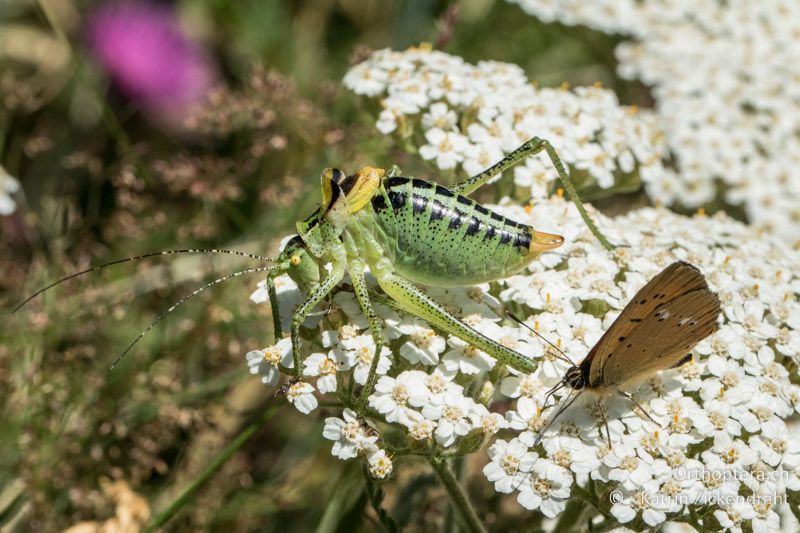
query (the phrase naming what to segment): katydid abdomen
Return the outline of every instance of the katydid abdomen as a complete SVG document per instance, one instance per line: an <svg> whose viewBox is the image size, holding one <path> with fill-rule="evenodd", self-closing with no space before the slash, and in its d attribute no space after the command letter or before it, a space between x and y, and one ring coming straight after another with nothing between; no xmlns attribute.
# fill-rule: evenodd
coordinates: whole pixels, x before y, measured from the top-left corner
<svg viewBox="0 0 800 533"><path fill-rule="evenodd" d="M467 286L508 277L525 267L543 251L558 247L564 239L560 236L535 231L532 227L513 221L486 208L467 197L455 194L445 187L427 181L402 177L393 177L384 180L371 202L371 213L381 231L376 231L376 238L398 273L411 281L436 286Z"/></svg>

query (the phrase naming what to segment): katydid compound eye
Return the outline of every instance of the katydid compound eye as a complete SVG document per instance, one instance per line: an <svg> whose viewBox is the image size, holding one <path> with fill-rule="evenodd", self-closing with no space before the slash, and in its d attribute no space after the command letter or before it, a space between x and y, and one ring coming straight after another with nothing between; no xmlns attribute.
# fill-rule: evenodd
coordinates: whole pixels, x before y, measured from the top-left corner
<svg viewBox="0 0 800 533"><path fill-rule="evenodd" d="M298 266L300 264L301 260L299 256L300 255L293 255L290 260L292 265L294 266Z"/></svg>

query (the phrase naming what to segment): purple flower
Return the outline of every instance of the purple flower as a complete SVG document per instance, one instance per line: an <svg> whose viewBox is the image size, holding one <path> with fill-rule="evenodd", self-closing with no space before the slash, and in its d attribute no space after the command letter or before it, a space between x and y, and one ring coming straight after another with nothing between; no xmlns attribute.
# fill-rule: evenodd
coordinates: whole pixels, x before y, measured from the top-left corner
<svg viewBox="0 0 800 533"><path fill-rule="evenodd" d="M191 105L201 101L214 80L214 69L208 56L202 48L188 39L181 29L171 7L149 1L123 1L107 2L88 17L86 31L88 43L95 56L121 91L134 100L145 110L162 118L173 119L181 117Z"/></svg>

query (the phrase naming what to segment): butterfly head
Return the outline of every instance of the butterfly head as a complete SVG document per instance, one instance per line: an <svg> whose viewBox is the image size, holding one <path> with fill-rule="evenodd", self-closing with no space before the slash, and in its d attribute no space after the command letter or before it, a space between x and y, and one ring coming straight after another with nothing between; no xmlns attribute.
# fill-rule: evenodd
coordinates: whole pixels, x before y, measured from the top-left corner
<svg viewBox="0 0 800 533"><path fill-rule="evenodd" d="M587 384L587 377L581 367L573 365L566 372L563 379L563 383L575 390L581 390L585 388Z"/></svg>

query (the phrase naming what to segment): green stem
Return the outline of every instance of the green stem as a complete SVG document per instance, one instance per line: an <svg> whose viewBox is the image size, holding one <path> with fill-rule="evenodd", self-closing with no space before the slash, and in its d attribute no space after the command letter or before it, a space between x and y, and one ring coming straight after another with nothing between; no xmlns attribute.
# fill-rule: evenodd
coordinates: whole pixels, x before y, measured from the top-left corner
<svg viewBox="0 0 800 533"><path fill-rule="evenodd" d="M224 464L257 432L260 427L278 411L278 406L273 406L265 411L257 420L245 427L234 440L223 449L188 487L184 490L172 504L155 518L144 531L149 532L161 527L177 513L183 506L187 504L199 489L203 487Z"/></svg>
<svg viewBox="0 0 800 533"><path fill-rule="evenodd" d="M430 463L447 491L453 505L453 507L467 531L471 533L485 533L486 531L478 517L476 512L463 489L454 476L447 463L436 458L430 458Z"/></svg>

